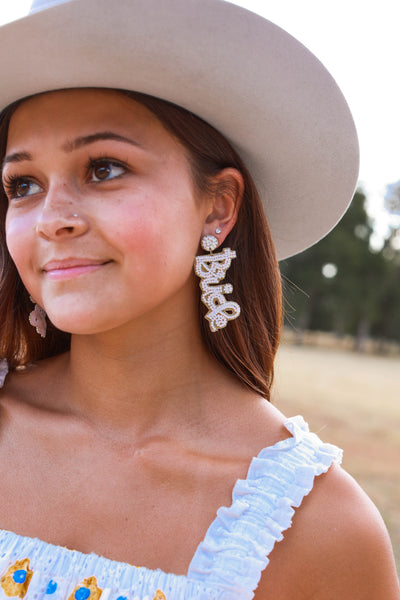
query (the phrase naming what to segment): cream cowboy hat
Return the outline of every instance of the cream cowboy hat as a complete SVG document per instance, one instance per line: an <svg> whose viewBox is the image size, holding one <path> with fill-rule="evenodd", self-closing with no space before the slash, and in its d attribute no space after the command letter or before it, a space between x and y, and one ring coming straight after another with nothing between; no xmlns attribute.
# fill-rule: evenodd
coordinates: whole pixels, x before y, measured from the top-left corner
<svg viewBox="0 0 400 600"><path fill-rule="evenodd" d="M316 242L332 229L346 209L352 197L358 174L358 147L356 131L349 109L336 83L316 57L287 33L264 18L223 0L70 0L35 0L29 15L2 27L0 31L1 81L0 110L18 98L44 91L75 87L105 87L135 90L172 101L205 119L229 139L247 165L259 189L279 259L295 254Z"/></svg>

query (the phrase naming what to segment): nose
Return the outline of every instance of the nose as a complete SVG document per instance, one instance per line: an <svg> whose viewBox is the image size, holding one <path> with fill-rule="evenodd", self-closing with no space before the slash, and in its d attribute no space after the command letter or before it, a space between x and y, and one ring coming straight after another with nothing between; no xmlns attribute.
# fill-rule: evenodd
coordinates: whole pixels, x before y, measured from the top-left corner
<svg viewBox="0 0 400 600"><path fill-rule="evenodd" d="M48 240L61 240L65 238L69 238L81 236L88 230L89 226L87 215L82 212L82 203L76 192L68 188L64 185L60 185L49 189L37 220L36 225L37 234L41 237Z"/></svg>

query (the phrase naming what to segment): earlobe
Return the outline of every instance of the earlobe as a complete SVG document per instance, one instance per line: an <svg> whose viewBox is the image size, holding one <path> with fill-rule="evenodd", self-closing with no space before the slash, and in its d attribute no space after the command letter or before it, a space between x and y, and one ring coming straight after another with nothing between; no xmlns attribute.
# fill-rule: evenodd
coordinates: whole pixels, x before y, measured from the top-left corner
<svg viewBox="0 0 400 600"><path fill-rule="evenodd" d="M244 190L244 183L242 174L237 169L231 168L226 168L219 172L214 179L214 193L212 209L206 219L203 231L203 235L211 234L213 235L218 231L218 238L220 245L232 229L236 222L239 209L242 201Z"/></svg>

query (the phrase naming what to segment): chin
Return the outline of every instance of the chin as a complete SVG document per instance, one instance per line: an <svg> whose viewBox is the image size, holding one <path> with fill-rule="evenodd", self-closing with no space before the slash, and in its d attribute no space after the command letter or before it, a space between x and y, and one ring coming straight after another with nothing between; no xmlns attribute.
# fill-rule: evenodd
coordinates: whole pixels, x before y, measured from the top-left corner
<svg viewBox="0 0 400 600"><path fill-rule="evenodd" d="M76 312L63 315L57 314L56 315L48 314L48 318L56 328L67 333L79 335L86 335L97 334L106 331L115 327L115 323L101 321L97 318L93 319L93 313L89 314L75 311Z"/></svg>

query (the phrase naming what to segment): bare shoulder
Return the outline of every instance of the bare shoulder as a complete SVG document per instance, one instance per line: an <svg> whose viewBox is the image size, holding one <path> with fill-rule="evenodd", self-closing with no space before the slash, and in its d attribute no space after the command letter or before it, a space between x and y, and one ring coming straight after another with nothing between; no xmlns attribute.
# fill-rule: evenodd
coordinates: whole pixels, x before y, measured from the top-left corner
<svg viewBox="0 0 400 600"><path fill-rule="evenodd" d="M400 593L391 545L386 528L376 507L351 476L337 466L332 466L326 474L316 478L313 489L295 513L292 527L286 532L283 540L276 545L270 556L271 560L263 574L255 596L256 600L261 600L273 597L277 600L312 600L391 600L400 600Z"/></svg>
<svg viewBox="0 0 400 600"><path fill-rule="evenodd" d="M48 408L52 410L56 409L61 397L60 392L60 388L63 378L62 376L65 371L65 366L68 361L67 353L36 362L10 372L4 379L4 385L0 391L0 402L3 407L12 404L21 408L24 407Z"/></svg>

